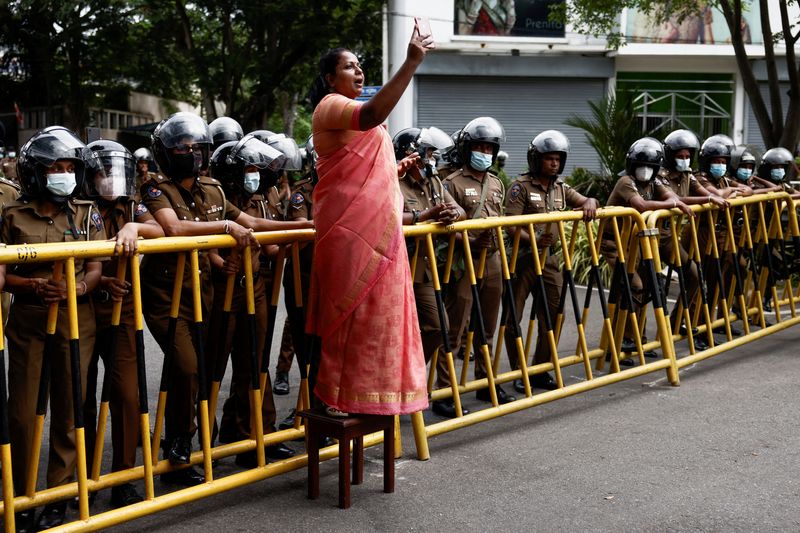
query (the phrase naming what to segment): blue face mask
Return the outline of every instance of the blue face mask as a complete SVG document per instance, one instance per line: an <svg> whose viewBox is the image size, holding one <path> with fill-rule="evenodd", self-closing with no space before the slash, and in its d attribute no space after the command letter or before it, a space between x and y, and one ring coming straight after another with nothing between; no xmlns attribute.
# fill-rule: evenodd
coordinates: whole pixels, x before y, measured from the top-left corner
<svg viewBox="0 0 800 533"><path fill-rule="evenodd" d="M785 169L781 168L773 168L775 169L771 169L770 174L772 181L777 182L779 182L783 180L785 176Z"/></svg>
<svg viewBox="0 0 800 533"><path fill-rule="evenodd" d="M243 186L245 191L251 194L255 193L258 189L260 184L260 174L257 172L252 172L250 173L245 173L244 178Z"/></svg>
<svg viewBox="0 0 800 533"><path fill-rule="evenodd" d="M690 169L690 159L682 159L676 158L675 161L676 170L680 171L681 172L689 171Z"/></svg>
<svg viewBox="0 0 800 533"><path fill-rule="evenodd" d="M721 178L725 173L727 169L726 164L710 164L710 174L716 178Z"/></svg>
<svg viewBox="0 0 800 533"><path fill-rule="evenodd" d="M736 178L740 181L744 182L748 181L751 176L752 176L753 170L748 168L737 168Z"/></svg>
<svg viewBox="0 0 800 533"><path fill-rule="evenodd" d="M492 163L492 154L486 154L481 152L473 151L472 150L470 160L470 167L476 170L480 171L484 171L488 170Z"/></svg>

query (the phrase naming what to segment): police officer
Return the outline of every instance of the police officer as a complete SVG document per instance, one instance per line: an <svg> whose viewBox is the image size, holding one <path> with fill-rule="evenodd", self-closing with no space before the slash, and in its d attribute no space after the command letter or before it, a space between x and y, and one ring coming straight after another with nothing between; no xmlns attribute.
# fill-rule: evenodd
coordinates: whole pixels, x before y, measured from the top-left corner
<svg viewBox="0 0 800 533"><path fill-rule="evenodd" d="M626 153L626 167L624 173L618 180L608 199L607 205L630 207L642 212L660 209L678 208L689 216L694 216L690 208L666 185L658 178L664 159L664 149L659 141L650 137L645 137L634 142ZM618 256L617 245L612 231L607 228L602 236L600 251L613 271L616 266ZM644 298L644 288L641 277L638 273L634 272L630 284L635 309L631 312L638 312ZM632 323L628 322L621 347L623 352L631 352L635 350L633 336ZM675 157L680 162L675 167L683 172L690 167L689 158ZM670 256L660 252L662 259Z"/></svg>
<svg viewBox="0 0 800 533"><path fill-rule="evenodd" d="M16 182L4 177L0 177L0 213L1 213L6 204L13 202L20 196L20 187ZM11 298L9 293L3 291L0 295L0 299L2 307L2 316L4 321L7 321L10 302Z"/></svg>
<svg viewBox="0 0 800 533"><path fill-rule="evenodd" d="M399 183L403 201L403 224L412 225L421 222L440 222L446 225L465 218L466 214L444 187L431 160L434 149L447 150L452 143L449 136L437 128L407 128L397 133L393 140L395 155L400 167L406 169L401 176ZM442 346L442 327L447 328L447 324L441 325L429 265L428 255L423 241L418 255L413 285L425 359L430 361L435 351L439 349L437 361L437 388L450 387L446 358ZM457 415L453 399L432 401L432 409L434 413L451 418ZM415 239L408 239L408 245L413 247ZM409 256L414 254L410 247Z"/></svg>
<svg viewBox="0 0 800 533"><path fill-rule="evenodd" d="M49 394L51 407L47 487L53 487L71 483L76 465L70 355L69 317L66 304L67 294L65 280L52 280L52 263L32 262L8 266L5 289L14 295L6 332L9 350L9 426L11 438L13 475L16 493L23 494L26 486L27 469L33 450L40 444L34 441L37 395L43 358L49 356L51 367ZM74 242L106 239L103 221L91 202L74 199L83 184L86 159L94 156L75 135L63 127L52 126L38 132L22 147L18 164L22 197L5 206L0 234L5 244L35 244L49 242ZM90 294L101 278L101 262L95 259L75 259L78 327L80 340L80 382L85 393L86 374L95 341L95 323ZM67 503L63 501L46 505L36 525L40 530L62 524ZM53 303L59 303L57 324L51 353L44 354L48 308ZM32 531L34 526L34 509L17 513L17 530Z"/></svg>
<svg viewBox="0 0 800 533"><path fill-rule="evenodd" d="M97 375L99 359L103 359L106 374L111 374L109 403L112 425L112 472L134 468L139 437L139 414L134 305L130 281L116 278L118 262L136 251L138 237L151 238L163 237L164 232L143 204L135 201L135 166L133 157L125 147L114 141L98 140L87 146L96 155L99 166L90 169L86 182L86 193L96 204L109 238L116 239L121 257L104 262L98 289L93 292L97 338L87 377L87 390L84 412L86 426L87 458L93 457L95 435ZM117 508L143 500L131 483L113 486L111 493L111 506ZM112 314L114 302L123 300L115 347L110 345L113 338Z"/></svg>
<svg viewBox="0 0 800 533"><path fill-rule="evenodd" d="M440 178L442 180L446 179L449 175L458 170L462 167L462 162L459 154L458 141L462 130L460 129L452 133L451 136L452 146L442 151L441 156L441 161L437 171Z"/></svg>
<svg viewBox="0 0 800 533"><path fill-rule="evenodd" d="M539 134L531 141L527 153L529 171L514 179L505 201L505 214L510 216L545 213L576 208L583 210L585 221L594 218L599 205L597 199L585 197L567 185L560 176L564 170L570 147L569 141L563 133L555 130L548 130ZM518 327L526 299L533 291L535 279L532 254L529 247L533 244L527 228L508 227L508 233L512 238L520 231L521 252L518 259L515 277L512 284L518 324L512 324L510 315L505 341L511 367L516 370L519 366L515 339L511 333ZM550 254L541 267L547 293L544 297L551 317L555 317L560 299L563 279L560 273L558 257ZM550 362L550 356L543 310L538 311L539 325L533 364ZM551 390L558 387L548 372L532 376L531 386ZM553 232L545 230L535 238L542 260L544 253L557 237ZM522 379L514 381L515 390L525 393Z"/></svg>
<svg viewBox="0 0 800 533"><path fill-rule="evenodd" d="M795 199L800 198L800 192L792 188L785 180L790 168L793 163L791 152L783 147L777 147L769 150L763 154L757 171L758 177L780 187L782 191L789 193Z"/></svg>
<svg viewBox="0 0 800 533"><path fill-rule="evenodd" d="M504 191L501 181L488 170L494 161L505 137L503 127L492 117L479 117L468 123L459 135L458 150L463 166L444 180L445 187L454 199L464 210L468 218L476 219L502 216ZM469 232L470 244L477 275L478 258L483 250L488 252L483 277L478 283L479 301L485 328L484 334L491 354L493 336L496 328L502 293L501 266L498 248L504 244L498 241L494 229ZM469 277L462 271L453 273L458 278L455 287L448 291L446 301L449 322L449 340L454 353L459 349L462 334L467 326L473 301ZM485 378L491 369L485 368L478 335L474 337L475 361L475 379ZM515 400L514 396L508 395L500 385L495 385L499 403L507 403ZM491 401L490 391L486 388L477 391L477 399L484 401ZM461 249L461 234L457 233L456 245ZM454 260L454 270L460 270L457 265Z"/></svg>
<svg viewBox="0 0 800 533"><path fill-rule="evenodd" d="M754 193L761 193L781 190L781 187L773 184L758 177L755 173L757 159L754 153L750 149L745 146L738 146L732 151L729 166L729 173L738 182L748 186L752 189Z"/></svg>
<svg viewBox="0 0 800 533"><path fill-rule="evenodd" d="M223 405L223 415L220 425L220 442L231 442L251 438L250 390L252 381L252 368L247 303L242 262L246 260L237 250L223 249L210 253L214 285L214 304L211 311L208 349L210 369L227 360L230 353L232 361L231 393ZM281 216L275 205L268 202L261 192L274 189L278 169L285 157L250 134L237 141L226 142L215 151L211 159L210 168L212 177L221 183L227 199L245 213L256 218L279 220ZM249 258L253 263L254 282L256 354L263 354L267 325L268 288L259 271L260 263L258 253ZM275 432L276 412L270 384L268 379L262 402L262 420L265 433ZM236 280L227 328L224 332L215 326L221 323L227 281L229 274L235 274ZM292 450L281 444L266 447L266 455L277 460L294 456ZM235 464L248 468L257 466L255 450L237 455ZM277 245L263 246L270 255L277 253ZM221 356L224 361L214 360Z"/></svg>
<svg viewBox="0 0 800 533"><path fill-rule="evenodd" d="M231 234L242 248L247 245L258 247L251 230L264 231L288 228L282 223L254 217L241 211L227 200L217 180L200 176L201 169L207 169L211 139L205 121L197 115L180 111L162 122L153 133L153 152L164 177L158 176L155 181L143 186L142 195L145 204L168 236L219 234ZM166 439L165 454L172 464L188 464L191 451L191 438L196 428L194 421L197 390L197 364L195 346L192 332L194 321L192 294L191 268L185 268L179 315L174 340L167 335L173 281L177 257L172 254L155 254L143 265L145 318L149 329L163 350L167 351L171 341L174 352L170 373L171 378L166 410ZM207 316L213 300L213 286L210 282L210 265L207 253L200 253L200 263L203 316ZM163 481L187 485L204 482L204 477L192 467L161 475ZM290 227L305 228L309 224L297 224Z"/></svg>
<svg viewBox="0 0 800 533"><path fill-rule="evenodd" d="M149 182L157 177L157 173L151 172L151 168L155 168L155 161L150 150L144 146L134 151L133 155L136 166L135 182L136 188L133 198L138 201L141 201L140 192L143 184Z"/></svg>
<svg viewBox="0 0 800 533"><path fill-rule="evenodd" d="M732 180L728 173L728 166L734 146L733 142L728 136L717 134L706 139L701 147L699 159L699 171L696 176L699 183L712 194L726 198L734 198L738 196L752 196L752 189L748 186Z"/></svg>

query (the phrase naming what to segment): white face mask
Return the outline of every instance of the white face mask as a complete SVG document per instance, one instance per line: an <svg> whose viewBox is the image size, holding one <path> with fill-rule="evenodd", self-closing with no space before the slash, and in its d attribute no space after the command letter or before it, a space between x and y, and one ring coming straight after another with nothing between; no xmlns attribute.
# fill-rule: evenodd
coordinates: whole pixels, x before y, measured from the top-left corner
<svg viewBox="0 0 800 533"><path fill-rule="evenodd" d="M690 159L680 159L676 158L675 160L676 168L677 170L682 172L691 170L690 169Z"/></svg>
<svg viewBox="0 0 800 533"><path fill-rule="evenodd" d="M637 181L644 182L649 182L654 172L652 168L648 166L640 166L635 169L635 177Z"/></svg>
<svg viewBox="0 0 800 533"><path fill-rule="evenodd" d="M257 172L252 172L248 173L245 173L243 186L246 191L251 194L255 193L258 189L260 184L260 174Z"/></svg>
<svg viewBox="0 0 800 533"><path fill-rule="evenodd" d="M47 174L47 183L46 188L53 194L57 196L69 196L74 190L76 186L76 179L74 173L55 173L53 174Z"/></svg>
<svg viewBox="0 0 800 533"><path fill-rule="evenodd" d="M99 195L108 200L113 200L126 194L126 186L124 178L116 178L112 176L101 178L95 178L95 186Z"/></svg>

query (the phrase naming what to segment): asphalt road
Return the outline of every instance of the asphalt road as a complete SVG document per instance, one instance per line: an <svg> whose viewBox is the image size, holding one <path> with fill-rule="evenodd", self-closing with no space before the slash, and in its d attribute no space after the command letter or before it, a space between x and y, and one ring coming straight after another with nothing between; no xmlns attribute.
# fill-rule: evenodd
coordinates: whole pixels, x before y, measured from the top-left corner
<svg viewBox="0 0 800 533"><path fill-rule="evenodd" d="M800 403L800 366L797 360L795 327L682 370L680 387L672 387L660 372L540 406L430 439L431 460L417 461L409 421L403 420L404 457L397 462L397 491L383 495L381 449L368 449L364 484L352 488L353 507L348 510L337 509L337 460L322 464L321 499L306 500L306 471L302 469L119 526L114 531L155 530L173 532L222 531L483 531L487 530L576 531L800 531L800 458L796 408ZM158 350L149 340L149 387L155 392L159 375ZM280 419L294 403L294 395L277 398ZM214 469L217 476L238 471L229 458ZM580 366L564 372L567 384L582 379ZM91 512L108 510L108 493L100 495ZM560 350L574 346L569 319ZM467 407L480 408L470 393L466 398ZM300 376L292 373L293 391ZM169 490L156 481L157 492ZM302 443L289 443L300 451Z"/></svg>

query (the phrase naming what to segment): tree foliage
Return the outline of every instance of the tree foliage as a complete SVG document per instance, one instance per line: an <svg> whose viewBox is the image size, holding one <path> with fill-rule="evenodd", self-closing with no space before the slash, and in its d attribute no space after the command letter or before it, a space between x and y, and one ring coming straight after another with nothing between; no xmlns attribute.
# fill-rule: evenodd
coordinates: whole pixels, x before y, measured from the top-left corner
<svg viewBox="0 0 800 533"><path fill-rule="evenodd" d="M87 125L89 106L122 107L130 89L202 104L207 119L213 120L220 111L240 121L247 130L265 126L269 121L292 122L316 73L317 60L329 47L347 46L363 57L368 82L380 83L382 0L281 0L266 2L255 0L170 0L75 0L68 2L49 0L14 0L0 3L0 111L8 111L15 101L24 107L64 107L66 124L76 129Z"/></svg>
<svg viewBox="0 0 800 533"><path fill-rule="evenodd" d="M743 40L741 29L742 15L751 7L751 2L744 0L719 0L708 2L699 2L695 0L674 0L666 1L644 0L570 0L556 7L551 16L564 22L570 22L576 32L607 37L610 48L616 48L625 44L625 37L619 26L619 15L625 8L634 8L658 21L664 21L669 15L681 20L692 15L698 15L702 6L710 5L722 13L731 35L731 43L746 92L765 144L769 147L780 146L793 149L800 138L800 69L796 55L796 45L800 35L800 21L792 19L789 10L797 5L797 0L779 1L758 0L761 14L760 23L764 41L764 53L768 82L768 104L762 95L760 86L753 69L753 59L760 58L750 56ZM788 107L783 106L778 65L783 62L788 73L789 89ZM781 28L773 29L770 19L770 10L779 9ZM783 55L776 53L776 45L784 51Z"/></svg>

